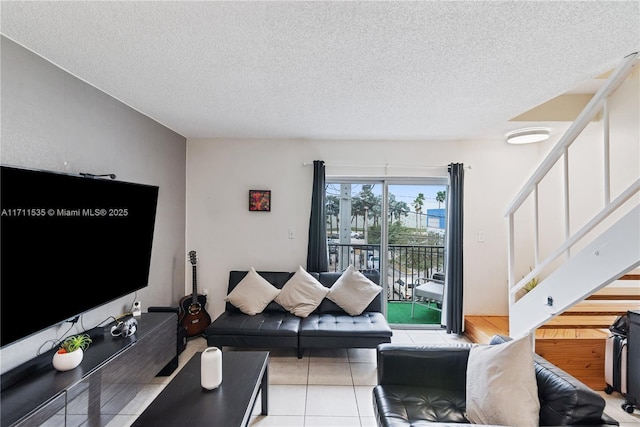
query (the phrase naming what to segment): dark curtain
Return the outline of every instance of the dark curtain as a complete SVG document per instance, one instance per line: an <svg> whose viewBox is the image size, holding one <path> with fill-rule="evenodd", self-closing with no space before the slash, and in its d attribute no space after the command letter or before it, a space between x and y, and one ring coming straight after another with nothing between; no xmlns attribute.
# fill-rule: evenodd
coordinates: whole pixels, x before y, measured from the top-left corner
<svg viewBox="0 0 640 427"><path fill-rule="evenodd" d="M312 192L312 200L309 231L307 262L307 271L312 272L323 272L328 271L329 266L326 228L325 201L325 167L323 161L316 160L313 162L314 174Z"/></svg>
<svg viewBox="0 0 640 427"><path fill-rule="evenodd" d="M462 334L464 326L463 309L463 197L464 166L460 163L451 163L448 168L450 181L449 186L448 235L446 263L447 263L446 274L447 291L446 312L446 333Z"/></svg>

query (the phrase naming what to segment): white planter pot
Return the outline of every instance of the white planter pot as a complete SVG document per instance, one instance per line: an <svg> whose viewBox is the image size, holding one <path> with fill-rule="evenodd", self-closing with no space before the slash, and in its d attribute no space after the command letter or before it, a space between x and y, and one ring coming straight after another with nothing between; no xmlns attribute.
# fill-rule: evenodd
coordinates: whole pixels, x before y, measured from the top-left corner
<svg viewBox="0 0 640 427"><path fill-rule="evenodd" d="M59 371L65 371L73 369L79 365L83 359L83 349L79 349L69 353L55 353L52 361L54 368Z"/></svg>

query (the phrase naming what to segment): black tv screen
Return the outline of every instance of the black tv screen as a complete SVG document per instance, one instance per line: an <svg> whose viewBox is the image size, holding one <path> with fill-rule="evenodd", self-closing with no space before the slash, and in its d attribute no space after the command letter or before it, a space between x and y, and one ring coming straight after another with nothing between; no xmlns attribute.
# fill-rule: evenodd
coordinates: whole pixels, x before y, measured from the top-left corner
<svg viewBox="0 0 640 427"><path fill-rule="evenodd" d="M1 296L1 347L9 344L147 286L148 280L159 187L98 178L90 178L58 173L2 166L0 180Z"/></svg>

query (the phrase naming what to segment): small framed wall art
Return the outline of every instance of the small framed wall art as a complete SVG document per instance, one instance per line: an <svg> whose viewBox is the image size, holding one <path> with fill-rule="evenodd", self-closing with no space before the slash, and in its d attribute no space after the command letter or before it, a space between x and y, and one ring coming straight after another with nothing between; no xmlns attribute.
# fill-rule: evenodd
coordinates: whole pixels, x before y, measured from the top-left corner
<svg viewBox="0 0 640 427"><path fill-rule="evenodd" d="M271 211L271 190L249 190L249 211Z"/></svg>

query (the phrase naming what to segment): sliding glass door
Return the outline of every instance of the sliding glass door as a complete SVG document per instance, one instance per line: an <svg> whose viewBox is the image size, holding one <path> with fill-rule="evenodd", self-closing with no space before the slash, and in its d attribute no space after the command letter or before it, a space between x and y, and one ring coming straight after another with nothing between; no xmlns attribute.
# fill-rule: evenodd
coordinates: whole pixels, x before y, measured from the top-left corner
<svg viewBox="0 0 640 427"><path fill-rule="evenodd" d="M440 325L442 300L429 293L413 292L422 284L442 285L439 280L443 278L446 225L446 208L447 178L412 180L370 179L338 179L332 180L328 178L326 189L327 236L331 271L342 271L350 264L361 270L379 270L387 302L386 313L389 323L399 325Z"/></svg>
<svg viewBox="0 0 640 427"><path fill-rule="evenodd" d="M388 259L386 272L388 296L387 311L387 319L390 324L405 325L440 325L444 288L443 278L446 225L446 184L436 183L406 184L388 184L388 220L387 235Z"/></svg>

